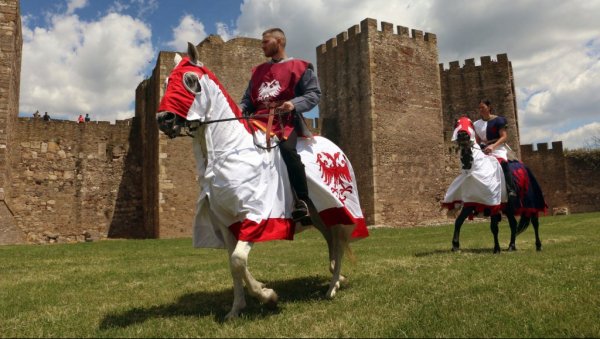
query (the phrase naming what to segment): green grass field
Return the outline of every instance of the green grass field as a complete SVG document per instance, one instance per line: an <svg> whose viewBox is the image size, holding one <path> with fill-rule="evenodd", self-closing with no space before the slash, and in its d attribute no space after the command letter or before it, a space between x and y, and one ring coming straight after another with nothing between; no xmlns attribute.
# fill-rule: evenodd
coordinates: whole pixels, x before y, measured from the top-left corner
<svg viewBox="0 0 600 339"><path fill-rule="evenodd" d="M325 242L315 230L299 234L294 242L283 241L256 244L250 256L250 268L255 277L279 293L279 308L271 310L248 298L248 307L240 319L227 323L221 322L232 303L231 279L224 250L192 249L191 239L153 240L114 240L80 244L0 246L0 337L600 337L600 213L541 218L542 252L535 252L534 236L531 228L517 238L517 252L506 252L510 231L505 220L500 225L501 255L492 255L493 242L488 223L467 223L462 228L460 253L450 252L453 227L449 225L406 229L372 229L370 237L352 244L356 262L345 261L344 270L350 283L338 293L335 300L324 300L329 279Z"/></svg>

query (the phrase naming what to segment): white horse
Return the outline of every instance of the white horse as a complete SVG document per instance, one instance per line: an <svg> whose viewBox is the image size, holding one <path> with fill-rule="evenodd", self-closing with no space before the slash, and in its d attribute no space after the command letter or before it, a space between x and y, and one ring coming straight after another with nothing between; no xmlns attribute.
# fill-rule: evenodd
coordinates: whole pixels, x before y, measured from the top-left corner
<svg viewBox="0 0 600 339"><path fill-rule="evenodd" d="M175 67L168 78L165 94L161 101L157 118L161 130L171 137L178 136L183 130L194 137L193 145L199 177L200 195L197 202L193 236L195 247L227 248L234 289L233 305L225 319L236 318L246 306L244 283L250 295L267 304L277 304L277 293L254 278L247 268L248 255L255 242L284 239L291 240L294 234L311 226L293 222L291 215L294 200L285 165L278 148L271 150L265 146L265 134L254 127L252 119L245 117L217 79L198 59L197 49L188 43L188 57L176 56ZM309 208L312 224L326 237L329 253L329 270L333 274L326 297L332 299L346 278L341 273L342 258L350 240L366 237L368 233L359 202L355 178L351 165L341 150L327 139L316 136L311 139L299 137L297 149L305 166L311 202Z"/></svg>

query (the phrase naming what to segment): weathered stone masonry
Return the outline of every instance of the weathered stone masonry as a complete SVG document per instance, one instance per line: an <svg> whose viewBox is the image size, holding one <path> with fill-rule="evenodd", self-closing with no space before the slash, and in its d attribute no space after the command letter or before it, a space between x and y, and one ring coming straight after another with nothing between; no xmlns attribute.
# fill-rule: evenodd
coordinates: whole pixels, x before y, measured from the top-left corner
<svg viewBox="0 0 600 339"><path fill-rule="evenodd" d="M20 242L24 240L23 234L16 225L14 218L14 213L10 208L10 197L11 193L10 180L13 171L9 162L9 153L14 146L15 124L18 115L19 105L19 99L22 41L21 20L19 2L15 0L1 0L0 5L0 244L2 239L6 239L12 242Z"/></svg>
<svg viewBox="0 0 600 339"><path fill-rule="evenodd" d="M443 141L442 135L438 130L442 124L441 115L440 84L438 68L437 39L434 34L413 30L411 36L407 27L398 26L396 34L392 24L383 21L379 32L376 19L365 19L361 23L340 34L317 48L318 73L323 92L320 108L323 135L330 138L344 149L356 171L361 202L369 224L408 225L440 218L439 202L444 168Z"/></svg>
<svg viewBox="0 0 600 339"><path fill-rule="evenodd" d="M144 228L143 210L141 192L141 168L137 154L130 149L137 137L131 133L133 120L119 121L113 125L106 122L80 124L69 121L55 121L45 122L40 119L19 118L14 137L15 144L11 153L12 171L10 205L15 215L16 223L29 242L36 243L59 241L81 241L87 238L124 237L142 238L153 237Z"/></svg>
<svg viewBox="0 0 600 339"><path fill-rule="evenodd" d="M45 121L17 117L22 38L17 0L0 0L1 59L0 100L0 243L38 243L76 241L106 238L146 238L189 237L198 192L195 167L190 138L169 139L158 133L155 118L165 79L173 67L174 52L160 52L153 74L136 88L136 117L125 121L78 124L67 121ZM462 67L454 60L448 70L438 63L436 35L383 22L379 28L375 19L366 19L317 48L318 73L323 93L320 109L322 134L335 142L346 152L354 167L365 215L369 224L399 226L427 224L442 217L439 203L449 183L458 173L459 162L449 138L455 118L465 113L475 119L478 100L482 97L491 98L498 112L509 120L511 146L519 144L516 101L512 68L506 54L481 58L481 65L476 66L473 59L468 59ZM551 149L545 144L521 146L522 159L534 172L544 190L550 207L567 207L573 212L600 211L600 178L597 169L589 164L563 155L562 142L554 142ZM258 39L238 38L225 42L219 36L210 36L197 46L200 58L219 78L234 99L239 101L250 77L250 69L265 60Z"/></svg>

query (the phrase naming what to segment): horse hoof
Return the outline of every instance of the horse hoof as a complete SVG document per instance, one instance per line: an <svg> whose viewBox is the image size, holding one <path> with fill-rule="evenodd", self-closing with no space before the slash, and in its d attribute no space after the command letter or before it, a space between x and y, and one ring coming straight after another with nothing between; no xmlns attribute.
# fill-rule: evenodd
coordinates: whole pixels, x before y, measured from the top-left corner
<svg viewBox="0 0 600 339"><path fill-rule="evenodd" d="M240 311L238 310L232 310L225 316L224 320L226 321L230 321L238 318L239 316Z"/></svg>
<svg viewBox="0 0 600 339"><path fill-rule="evenodd" d="M514 244L510 244L508 248L508 251L511 252L516 251L516 246Z"/></svg>
<svg viewBox="0 0 600 339"><path fill-rule="evenodd" d="M540 245L538 246L536 246L536 251L542 251L542 246Z"/></svg>
<svg viewBox="0 0 600 339"><path fill-rule="evenodd" d="M263 288L263 297L261 301L266 307L270 309L274 309L277 308L278 300L278 296L276 292L274 290L265 288L264 290Z"/></svg>
<svg viewBox="0 0 600 339"><path fill-rule="evenodd" d="M339 281L338 281L330 287L329 291L327 292L326 297L328 299L334 299L338 289L340 288L340 284Z"/></svg>
<svg viewBox="0 0 600 339"><path fill-rule="evenodd" d="M501 251L500 247L495 247L493 251L494 254L500 254L501 252Z"/></svg>
<svg viewBox="0 0 600 339"><path fill-rule="evenodd" d="M453 241L452 244L452 252L456 252L460 251L460 246L459 242L457 242Z"/></svg>

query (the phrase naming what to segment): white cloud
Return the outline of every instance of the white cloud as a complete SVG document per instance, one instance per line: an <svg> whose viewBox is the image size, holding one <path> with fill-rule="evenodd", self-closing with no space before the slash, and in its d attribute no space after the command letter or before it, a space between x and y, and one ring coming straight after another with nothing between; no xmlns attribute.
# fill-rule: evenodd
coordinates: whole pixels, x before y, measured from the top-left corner
<svg viewBox="0 0 600 339"><path fill-rule="evenodd" d="M42 112L48 111L53 118L74 119L80 114L89 113L93 120L111 120L129 118L134 115L133 107L136 86L144 79L144 74L156 53L152 48L151 33L147 25L128 16L112 13L92 22L81 21L76 15L57 14L51 15L51 23L45 28L27 26L27 21L23 25L23 48L21 84L20 111L26 114L38 110Z"/></svg>
<svg viewBox="0 0 600 339"><path fill-rule="evenodd" d="M592 143L593 139L600 139L600 122L592 122L594 123L587 124L577 127L565 132L554 132L547 129L541 128L526 129L527 131L525 138L522 135L522 144L527 144L548 143L552 141L563 141L563 147L567 149L575 149L585 147Z"/></svg>
<svg viewBox="0 0 600 339"><path fill-rule="evenodd" d="M173 29L173 39L166 44L171 47L176 51L183 51L187 50L187 43L190 42L196 45L202 41L208 35L205 31L204 24L196 19L190 15L186 15L181 18L179 25Z"/></svg>
<svg viewBox="0 0 600 339"><path fill-rule="evenodd" d="M88 1L86 0L69 0L67 4L67 9L66 14L69 15L73 14L77 9L83 8L88 5L87 4Z"/></svg>
<svg viewBox="0 0 600 339"><path fill-rule="evenodd" d="M591 143L593 138L600 139L600 122L594 122L569 131L567 132L558 134L556 140L562 140L565 148L573 149L581 147Z"/></svg>
<svg viewBox="0 0 600 339"><path fill-rule="evenodd" d="M227 41L234 37L238 35L238 33L236 30L232 29L226 24L222 22L217 22L216 25L217 34L225 41Z"/></svg>

